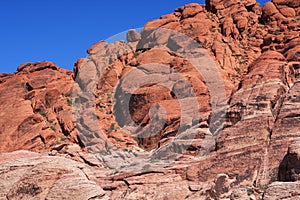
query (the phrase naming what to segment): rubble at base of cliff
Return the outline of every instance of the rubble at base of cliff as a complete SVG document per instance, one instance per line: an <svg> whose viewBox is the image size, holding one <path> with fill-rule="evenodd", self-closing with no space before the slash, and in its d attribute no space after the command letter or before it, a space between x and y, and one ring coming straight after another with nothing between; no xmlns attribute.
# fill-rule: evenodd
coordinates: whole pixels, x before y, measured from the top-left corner
<svg viewBox="0 0 300 200"><path fill-rule="evenodd" d="M52 62L23 63L14 74L0 74L0 199L102 199L161 199L262 200L300 199L300 133L298 128L300 112L300 0L273 0L262 6L254 0L206 0L206 5L190 4L178 8L172 13L146 23L141 33L131 29L127 34L127 40L109 44L103 41L96 43L87 50L88 56L77 60L73 72L62 69ZM195 56L200 62L201 70L195 67Z"/></svg>

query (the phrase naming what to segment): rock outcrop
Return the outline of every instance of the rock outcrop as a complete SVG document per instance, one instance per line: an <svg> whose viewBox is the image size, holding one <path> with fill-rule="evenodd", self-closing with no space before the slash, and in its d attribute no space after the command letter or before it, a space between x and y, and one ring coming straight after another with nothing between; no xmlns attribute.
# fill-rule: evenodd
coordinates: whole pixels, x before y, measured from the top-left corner
<svg viewBox="0 0 300 200"><path fill-rule="evenodd" d="M299 181L297 182L275 182L269 185L264 194L263 197L264 200L272 200L291 199L299 199L300 197L299 188L300 186L300 182Z"/></svg>
<svg viewBox="0 0 300 200"><path fill-rule="evenodd" d="M0 169L1 175L0 186L1 184L0 195L0 199L73 199L84 200L105 198L105 192L95 181L89 180L93 178L89 167L82 163L76 162L66 158L60 157L53 157L46 155L40 155L36 153L24 151L16 151L12 153L5 153L1 154Z"/></svg>
<svg viewBox="0 0 300 200"><path fill-rule="evenodd" d="M47 151L53 146L63 143L73 143L77 141L76 137L74 124L72 120L72 91L73 85L72 72L61 69L51 62L40 62L35 64L26 63L19 66L16 73L4 76L0 78L1 85L0 90L1 96L0 100L1 104L0 133L0 152L8 152L23 149L42 152Z"/></svg>
<svg viewBox="0 0 300 200"><path fill-rule="evenodd" d="M59 197L67 199L282 199L300 199L298 188L300 179L299 123L300 25L300 6L297 0L273 0L262 7L254 0L207 0L205 6L194 3L183 6L160 18L146 23L141 33L131 30L127 34L127 41L121 41L111 44L101 41L89 48L87 58L81 58L75 63L73 72L61 69L52 62L26 63L20 66L15 74L0 74L0 177L0 197L11 199L51 199ZM16 150L29 150L35 153Z"/></svg>

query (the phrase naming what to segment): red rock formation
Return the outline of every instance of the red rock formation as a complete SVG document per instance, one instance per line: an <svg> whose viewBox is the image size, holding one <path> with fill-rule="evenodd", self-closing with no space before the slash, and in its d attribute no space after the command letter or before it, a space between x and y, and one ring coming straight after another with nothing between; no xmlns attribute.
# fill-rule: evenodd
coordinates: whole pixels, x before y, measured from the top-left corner
<svg viewBox="0 0 300 200"><path fill-rule="evenodd" d="M300 43L299 39L300 11L299 1L287 0L273 0L262 7L254 0L207 0L206 5L188 4L159 19L148 22L140 34L131 29L127 34L127 41L110 44L100 41L88 49L89 57L79 59L75 64L73 73L59 68L52 62L28 63L19 66L15 74L0 74L0 152L8 152L24 149L39 152L47 152L53 157L25 152L1 153L0 185L4 185L0 194L12 199L37 197L50 199L64 190L74 191L64 194L68 198L80 193L79 199L102 198L125 199L280 199L290 197L296 199L300 197L297 191L300 173L299 166L299 95ZM81 170L85 174L80 180L85 186L83 195L73 183L77 180L69 177L79 176ZM27 158L21 163L12 160L21 156ZM46 162L59 164L52 169ZM36 166L39 172L33 171L27 166ZM65 166L60 166L61 161L70 164ZM53 179L43 182L50 175ZM12 173L15 179L8 181ZM18 164L17 170L12 168Z"/></svg>
<svg viewBox="0 0 300 200"><path fill-rule="evenodd" d="M53 62L42 62L33 64L27 63L19 66L16 73L2 77L0 81L1 83L0 91L1 95L1 114L0 123L1 125L0 152L15 151L15 150L24 149L43 152L48 151L50 147L60 143L67 143L76 142L76 135L73 122L71 109L72 99L72 88L73 86L72 73L68 71L58 68Z"/></svg>

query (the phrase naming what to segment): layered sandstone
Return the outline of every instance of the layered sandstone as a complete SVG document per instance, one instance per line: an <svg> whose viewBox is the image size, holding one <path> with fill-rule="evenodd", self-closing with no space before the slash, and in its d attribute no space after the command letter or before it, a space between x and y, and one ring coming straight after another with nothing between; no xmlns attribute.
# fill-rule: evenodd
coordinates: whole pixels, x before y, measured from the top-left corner
<svg viewBox="0 0 300 200"><path fill-rule="evenodd" d="M13 74L2 76L0 80L1 84L0 92L1 94L1 114L0 123L1 125L0 152L7 152L24 149L42 152L48 151L51 146L63 143L72 143L76 141L76 135L74 131L74 125L72 119L72 90L73 84L72 73L66 70L61 69L51 62L41 62L33 64L26 63L18 67L17 72Z"/></svg>
<svg viewBox="0 0 300 200"><path fill-rule="evenodd" d="M254 0L207 0L206 5L188 4L159 19L148 22L140 34L133 30L127 32L127 40L110 44L100 41L88 49L88 57L79 59L75 64L73 73L59 68L53 62L27 63L20 66L15 74L0 74L0 137L0 152L10 152L22 149L38 152L42 154L19 151L1 154L1 196L10 199L52 199L58 196L69 199L265 199L300 198L298 190L300 177L299 142L299 89L300 43L299 38L300 6L297 0L273 0L262 7ZM81 192L76 185L78 181L82 185Z"/></svg>

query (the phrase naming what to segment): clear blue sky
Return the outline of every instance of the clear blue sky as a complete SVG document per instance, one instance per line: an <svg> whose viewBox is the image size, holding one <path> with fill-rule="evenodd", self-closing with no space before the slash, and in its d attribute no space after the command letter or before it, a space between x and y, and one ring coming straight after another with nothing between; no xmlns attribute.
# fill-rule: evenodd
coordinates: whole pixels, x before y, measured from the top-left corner
<svg viewBox="0 0 300 200"><path fill-rule="evenodd" d="M104 0L54 0L50 1L40 0L0 0L0 25L1 29L0 34L0 72L7 72L11 73L15 71L19 64L26 62L33 62L47 60L55 62L58 66L68 69L72 69L74 63L78 58L87 56L86 49L99 40L104 40L114 35L129 29L142 27L144 23L152 19L156 19L165 14L173 12L175 8L179 7L185 4L195 2L204 4L205 0L175 0L130 1L112 0L108 1ZM262 4L269 0L258 0Z"/></svg>

